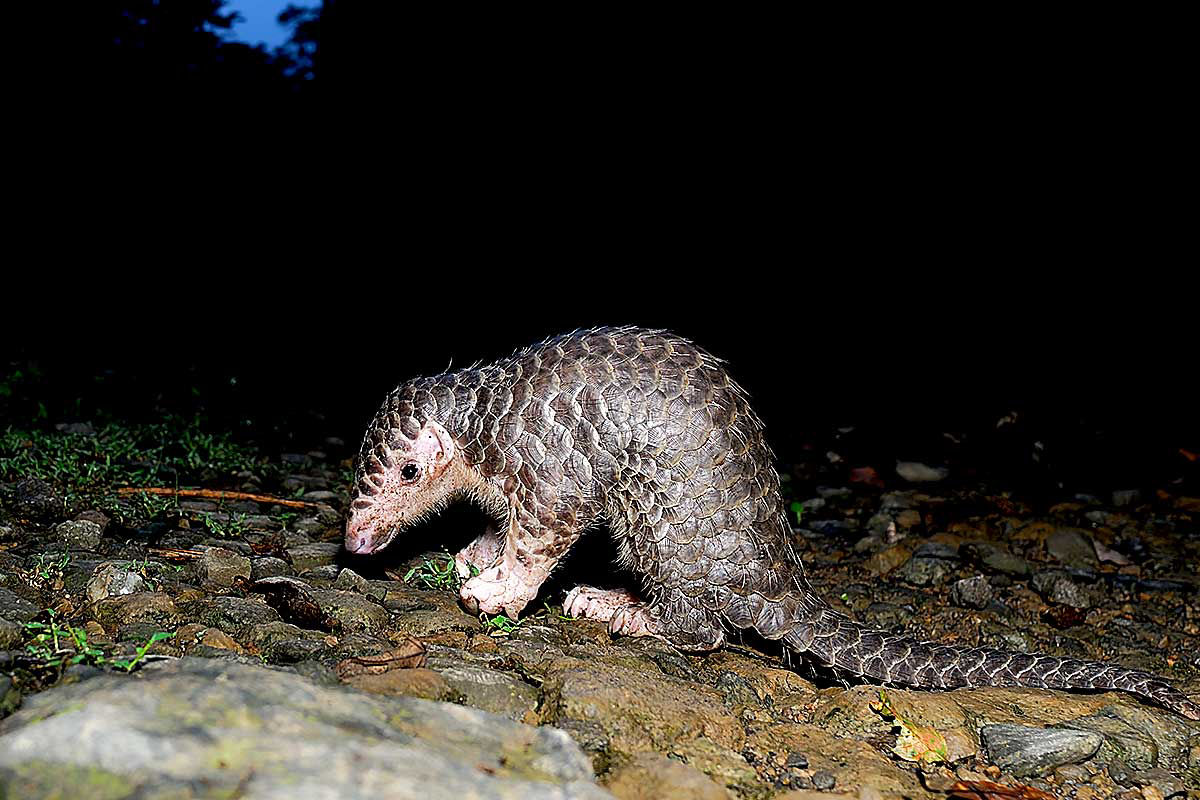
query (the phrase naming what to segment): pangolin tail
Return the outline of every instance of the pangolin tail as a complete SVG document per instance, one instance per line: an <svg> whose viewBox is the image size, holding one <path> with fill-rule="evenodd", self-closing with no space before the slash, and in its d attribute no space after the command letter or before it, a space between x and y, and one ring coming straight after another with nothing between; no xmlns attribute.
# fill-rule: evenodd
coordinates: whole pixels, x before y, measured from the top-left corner
<svg viewBox="0 0 1200 800"><path fill-rule="evenodd" d="M1200 720L1200 706L1156 675L1101 662L1011 652L979 647L962 647L922 641L906 635L888 633L866 627L829 608L815 610L810 618L800 620L780 639L797 652L810 654L824 664L884 683L922 688L1017 686L1063 689L1113 689L1126 691L1149 699L1189 719Z"/></svg>

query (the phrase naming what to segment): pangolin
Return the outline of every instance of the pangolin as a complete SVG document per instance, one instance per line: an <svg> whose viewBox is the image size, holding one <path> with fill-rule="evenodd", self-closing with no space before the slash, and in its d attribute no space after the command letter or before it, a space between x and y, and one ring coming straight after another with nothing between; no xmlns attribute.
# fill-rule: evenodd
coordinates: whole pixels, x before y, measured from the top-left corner
<svg viewBox="0 0 1200 800"><path fill-rule="evenodd" d="M605 522L616 540L619 562L641 580L643 596L579 586L568 594L563 607L568 614L607 621L613 634L657 636L686 651L720 648L729 632L750 629L824 665L878 682L922 688L1006 686L1124 690L1152 700L1190 719L1200 719L1200 706L1157 676L1107 663L936 643L867 627L832 609L812 588L791 543L792 534L763 425L721 361L687 340L665 331L630 327L602 327L556 336L495 363L411 380L391 391L364 434L344 542L348 550L364 555L384 549L398 534L463 496L479 503L497 522L496 532L485 533L456 556L461 601L469 610L516 618L585 529Z"/></svg>

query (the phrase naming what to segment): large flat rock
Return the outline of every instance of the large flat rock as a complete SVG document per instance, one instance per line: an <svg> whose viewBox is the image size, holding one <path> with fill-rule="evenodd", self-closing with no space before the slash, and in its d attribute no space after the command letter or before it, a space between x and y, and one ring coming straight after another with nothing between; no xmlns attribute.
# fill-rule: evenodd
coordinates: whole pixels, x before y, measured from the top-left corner
<svg viewBox="0 0 1200 800"><path fill-rule="evenodd" d="M594 783L590 761L564 732L548 727L532 727L466 707L405 697L380 697L338 687L320 686L299 675L265 667L202 659L187 658L151 665L131 676L107 674L30 697L20 711L0 723L0 797L175 798L420 798L424 800L479 798L518 798L526 800L612 797Z"/></svg>

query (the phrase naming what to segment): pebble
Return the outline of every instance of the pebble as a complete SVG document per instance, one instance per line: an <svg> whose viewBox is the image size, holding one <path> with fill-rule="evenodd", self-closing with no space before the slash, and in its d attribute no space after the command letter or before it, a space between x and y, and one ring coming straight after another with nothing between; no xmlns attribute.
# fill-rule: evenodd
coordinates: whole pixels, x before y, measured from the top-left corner
<svg viewBox="0 0 1200 800"><path fill-rule="evenodd" d="M905 480L913 483L924 482L935 482L943 480L948 476L949 472L946 468L929 466L920 462L898 461L896 465L896 473Z"/></svg>
<svg viewBox="0 0 1200 800"><path fill-rule="evenodd" d="M1068 567L1094 567L1098 562L1095 546L1090 536L1077 528L1060 528L1050 535L1046 542L1047 553Z"/></svg>
<svg viewBox="0 0 1200 800"><path fill-rule="evenodd" d="M1096 732L1067 729L1049 729L1007 724L990 724L980 728L980 737L992 763L1018 777L1045 776L1059 766L1084 761L1098 751L1104 738Z"/></svg>
<svg viewBox="0 0 1200 800"><path fill-rule="evenodd" d="M941 558L921 557L913 556L895 573L903 580L914 585L921 586L939 585L946 581L954 568L952 564L946 560Z"/></svg>
<svg viewBox="0 0 1200 800"><path fill-rule="evenodd" d="M968 608L983 609L990 603L994 594L991 585L986 576L979 575L970 578L960 579L952 585L950 595L952 603L958 606Z"/></svg>
<svg viewBox="0 0 1200 800"><path fill-rule="evenodd" d="M214 547L206 550L197 564L197 573L204 588L230 588L238 578L249 579L251 572L251 559L226 549Z"/></svg>
<svg viewBox="0 0 1200 800"><path fill-rule="evenodd" d="M836 778L832 772L828 770L819 770L812 775L811 780L814 788L823 791L828 791L833 789L836 784Z"/></svg>
<svg viewBox="0 0 1200 800"><path fill-rule="evenodd" d="M1051 602L1078 608L1090 608L1092 604L1087 592L1064 573L1055 571L1044 571L1033 575L1033 586L1045 599Z"/></svg>
<svg viewBox="0 0 1200 800"><path fill-rule="evenodd" d="M94 521L86 520L73 520L58 524L54 530L56 537L70 549L87 551L94 550L100 545L103 535L103 528Z"/></svg>
<svg viewBox="0 0 1200 800"><path fill-rule="evenodd" d="M1019 576L1029 575L1031 571L1029 564L1025 559L1013 554L1005 547L987 542L968 542L960 546L960 553L992 571Z"/></svg>
<svg viewBox="0 0 1200 800"><path fill-rule="evenodd" d="M86 592L90 602L96 602L107 597L130 594L143 591L147 588L145 579L139 572L132 569L126 564L110 562L99 565L93 573L86 585Z"/></svg>

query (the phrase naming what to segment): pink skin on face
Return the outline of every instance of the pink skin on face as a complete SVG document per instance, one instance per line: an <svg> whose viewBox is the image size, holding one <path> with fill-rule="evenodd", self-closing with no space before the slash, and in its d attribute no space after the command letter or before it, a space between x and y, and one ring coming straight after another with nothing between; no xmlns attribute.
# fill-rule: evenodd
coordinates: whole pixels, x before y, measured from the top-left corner
<svg viewBox="0 0 1200 800"><path fill-rule="evenodd" d="M419 431L415 441L401 435L391 438L387 447L381 446L365 458L366 475L359 482L357 495L351 504L351 514L346 528L345 547L351 552L364 555L376 552L390 544L400 531L410 526L431 509L437 508L456 487L449 468L454 461L456 450L453 440L441 425L431 420Z"/></svg>

